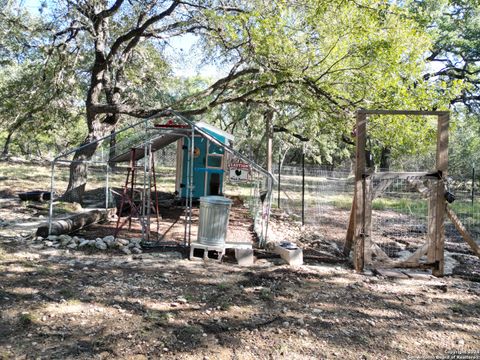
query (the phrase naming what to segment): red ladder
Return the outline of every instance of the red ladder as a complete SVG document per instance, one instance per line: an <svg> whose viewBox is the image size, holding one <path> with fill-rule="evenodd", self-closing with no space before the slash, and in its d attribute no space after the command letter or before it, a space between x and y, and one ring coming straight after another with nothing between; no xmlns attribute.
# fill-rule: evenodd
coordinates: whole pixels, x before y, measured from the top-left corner
<svg viewBox="0 0 480 360"><path fill-rule="evenodd" d="M147 212L144 216L148 217L146 222L139 208L135 203L134 198L135 192L139 191L135 189L136 181L136 169L139 168L136 164L136 148L132 148L130 152L130 161L124 186L121 196L121 202L118 212L118 216L115 233L115 239L121 230L126 224L128 221L128 229L131 229L132 218L137 217L142 227L146 240L150 240L150 224L149 217L153 204L156 217L157 227L157 238L159 233L159 225L160 221L158 196L155 169L154 158L152 155L148 174L153 181L153 187L155 194L154 202L152 205L151 193L148 197ZM126 204L130 205L129 213L122 222L122 217L123 211ZM143 191L142 198L144 203L146 195Z"/></svg>

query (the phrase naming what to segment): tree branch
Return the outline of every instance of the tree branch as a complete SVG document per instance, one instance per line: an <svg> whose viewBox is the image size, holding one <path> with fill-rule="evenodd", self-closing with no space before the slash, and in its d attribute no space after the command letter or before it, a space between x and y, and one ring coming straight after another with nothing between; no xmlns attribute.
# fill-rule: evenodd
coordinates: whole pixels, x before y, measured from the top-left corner
<svg viewBox="0 0 480 360"><path fill-rule="evenodd" d="M116 0L114 4L108 9L104 10L97 14L97 17L103 19L112 16L115 12L119 10L119 9L122 5L124 1L125 0Z"/></svg>
<svg viewBox="0 0 480 360"><path fill-rule="evenodd" d="M176 0L172 2L169 8L159 14L155 15L151 17L147 20L140 26L131 30L125 34L118 37L112 46L110 51L107 57L107 61L111 61L111 60L117 53L119 49L124 43L129 41L133 42L137 42L143 34L150 26L166 17L170 15L180 3L180 2Z"/></svg>

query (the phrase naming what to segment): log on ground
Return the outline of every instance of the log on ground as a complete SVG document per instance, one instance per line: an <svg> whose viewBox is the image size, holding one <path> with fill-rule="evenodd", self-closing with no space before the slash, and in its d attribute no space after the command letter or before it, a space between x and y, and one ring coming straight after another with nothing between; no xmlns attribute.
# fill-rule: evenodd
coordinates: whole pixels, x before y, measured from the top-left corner
<svg viewBox="0 0 480 360"><path fill-rule="evenodd" d="M41 224L37 230L36 235L38 236L47 237L48 235L58 235L67 234L93 224L105 221L107 221L112 212L110 208L107 210L104 209L100 210L94 210L75 214L63 219L56 220L52 221L50 234L49 233L49 227L48 223ZM113 209L114 212L117 209Z"/></svg>

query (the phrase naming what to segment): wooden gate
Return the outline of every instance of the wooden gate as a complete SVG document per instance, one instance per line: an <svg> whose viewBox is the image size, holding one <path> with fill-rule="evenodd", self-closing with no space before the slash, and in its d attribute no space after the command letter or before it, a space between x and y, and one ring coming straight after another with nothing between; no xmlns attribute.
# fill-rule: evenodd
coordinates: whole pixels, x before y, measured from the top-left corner
<svg viewBox="0 0 480 360"><path fill-rule="evenodd" d="M448 167L448 139L449 111L399 111L377 110L358 110L356 117L356 152L355 191L345 245L345 254L348 254L353 247L353 263L356 271L362 271L365 265L372 265L374 260L382 260L383 266L398 267L431 267L433 275L442 276L444 272L444 251L445 231L444 227L446 206L445 195L445 189L443 180L446 176ZM367 115L371 114L386 115L405 115L438 116L437 127L436 169L428 173L387 173L375 174L372 169L367 169L366 162ZM419 247L410 257L401 261L394 261L379 247L372 240L372 203L375 197L380 195L389 185L392 180L401 178L411 182L411 186L428 198L427 234L425 243ZM427 262L419 262L426 253L427 257ZM424 184L428 180L429 186ZM373 184L377 180L379 184Z"/></svg>

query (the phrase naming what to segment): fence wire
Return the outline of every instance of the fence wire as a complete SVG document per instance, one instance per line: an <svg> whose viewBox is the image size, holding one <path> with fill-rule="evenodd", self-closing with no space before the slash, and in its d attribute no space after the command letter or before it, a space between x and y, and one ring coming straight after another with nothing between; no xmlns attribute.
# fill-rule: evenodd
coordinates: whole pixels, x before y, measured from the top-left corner
<svg viewBox="0 0 480 360"><path fill-rule="evenodd" d="M475 240L480 243L480 179L470 174L465 174L461 175L453 173L454 174L449 174L448 189L455 197L455 201L449 205L454 211L466 229ZM456 242L463 241L458 231L454 231L452 222L447 222L447 236L449 236Z"/></svg>
<svg viewBox="0 0 480 360"><path fill-rule="evenodd" d="M144 121L111 136L99 144L90 160L84 163L87 181L84 190L84 195L80 204L74 203L76 195L67 191L69 180L70 167L75 165L74 151L58 156L53 163L51 176L53 197L50 221L94 209L108 209L113 215L106 223L93 225L81 230L76 234L86 238L93 238L114 235L129 238L145 238L145 233L150 232L149 241L167 243L180 243L187 238L192 241L196 241L198 222L198 202L193 203L176 192L178 151L177 141L159 149L148 156L151 143L166 129L156 130L152 121ZM229 235L228 241L251 241L251 230L257 233L258 238L262 244L266 237L269 212L268 178L252 167L250 180L241 186L230 186L227 181L225 192L232 196L239 196L245 198L245 217L237 220L248 221L252 220L252 229L239 226L233 228ZM132 181L132 171L130 159L132 148L141 149L142 155L134 164L135 177ZM133 218L117 232L118 224L122 224L130 213ZM125 192L129 194L130 202L121 201ZM157 220L157 198L159 207ZM188 218L191 222L187 231ZM224 177L228 178L228 170Z"/></svg>
<svg viewBox="0 0 480 360"><path fill-rule="evenodd" d="M428 194L423 194L419 191L427 191L432 188L434 182L440 180L424 180L421 178L382 180L377 179L373 175L373 191L376 196L372 203L372 231L371 238L374 244L378 245L390 259L404 260L413 253L427 241L428 223Z"/></svg>
<svg viewBox="0 0 480 360"><path fill-rule="evenodd" d="M273 204L274 210L282 212L301 225L303 213L303 223L307 230L313 230L326 240L340 243L344 241L354 192L354 183L353 174L349 171L332 171L317 167L306 167L304 180L301 166L283 166L279 176L277 167L274 176L279 182L274 189ZM372 236L379 247L394 259L402 260L414 251L426 241L428 218L428 200L415 187L414 182L420 179L396 179L388 184L379 196L373 202ZM455 195L455 201L449 205L455 212L467 230L476 241L480 243L480 190L474 190L472 199L472 181L468 175L448 175L452 178L448 183L449 190ZM459 243L466 248L463 238L450 221L446 218L446 250L450 249L450 243ZM380 182L376 181L373 187L378 187ZM302 207L302 188L304 202ZM427 187L432 184L424 183Z"/></svg>

